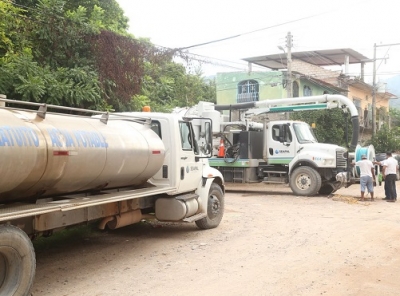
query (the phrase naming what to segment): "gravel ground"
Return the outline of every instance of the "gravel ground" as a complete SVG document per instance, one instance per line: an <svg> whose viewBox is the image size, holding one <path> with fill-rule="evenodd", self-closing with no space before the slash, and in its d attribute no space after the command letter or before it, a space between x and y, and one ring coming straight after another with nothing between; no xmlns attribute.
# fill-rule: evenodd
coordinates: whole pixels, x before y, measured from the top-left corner
<svg viewBox="0 0 400 296"><path fill-rule="evenodd" d="M194 224L185 224L145 222L108 232L81 233L54 241L50 240L45 246L37 247L37 272L32 295L186 295L373 295L399 295L400 285L399 277L400 273L400 229L399 218L400 202L390 203L381 200L384 186L376 187L377 201L357 201L359 194L359 184L340 190L332 196L304 197L294 196L286 186L265 186L260 188L248 187L243 191L227 192L225 215L219 227L211 230L198 230Z"/></svg>

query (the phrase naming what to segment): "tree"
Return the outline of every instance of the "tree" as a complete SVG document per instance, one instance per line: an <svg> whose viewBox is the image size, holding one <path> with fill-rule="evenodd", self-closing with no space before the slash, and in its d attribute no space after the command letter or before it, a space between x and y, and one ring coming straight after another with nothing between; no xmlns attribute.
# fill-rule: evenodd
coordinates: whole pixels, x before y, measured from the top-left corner
<svg viewBox="0 0 400 296"><path fill-rule="evenodd" d="M143 87L141 92L142 98L148 98L144 101L150 101L151 108L155 111L169 112L175 107L180 107L193 106L200 101L205 101L216 102L216 92L215 81L211 81L207 82L201 77L200 73L193 75L187 74L183 65L172 62L172 60L159 60L158 63L147 64L145 70L145 74L143 78Z"/></svg>
<svg viewBox="0 0 400 296"><path fill-rule="evenodd" d="M98 19L101 29L106 30L125 35L128 29L128 18L124 14L124 12L119 5L117 1L113 0L70 0L65 2L65 10L71 10L73 11L79 8L79 6L86 8L86 17L90 18L90 16L94 17L96 14L98 17Z"/></svg>
<svg viewBox="0 0 400 296"><path fill-rule="evenodd" d="M170 111L173 107L193 105L200 100L215 101L215 82L206 83L199 74L191 75L187 74L183 66L172 61L176 51L155 46L145 39L135 39L126 32L127 20L115 0L96 0L72 1L54 0L15 0L14 5L9 0L1 2L0 12L12 13L12 17L0 18L0 25L6 32L15 30L18 32L0 35L0 91L15 99L78 107L124 111L136 110L149 103L155 111Z"/></svg>
<svg viewBox="0 0 400 296"><path fill-rule="evenodd" d="M13 54L13 53L22 51L25 47L29 47L29 42L26 40L24 32L25 32L24 27L23 10L19 8L14 6L10 0L2 0L0 3L0 63L5 62L9 55Z"/></svg>
<svg viewBox="0 0 400 296"><path fill-rule="evenodd" d="M397 151L399 150L400 144L400 139L399 135L400 129L399 127L390 128L385 124L378 130L374 137L373 137L367 142L367 146L368 145L372 144L373 145L376 152Z"/></svg>
<svg viewBox="0 0 400 296"><path fill-rule="evenodd" d="M5 49L0 61L0 91L13 99L40 102L45 102L51 104L63 104L71 106L91 108L97 108L102 105L97 73L90 68L91 63L87 45L84 41L86 36L95 30L89 26L83 26L78 20L82 12L77 11L75 15L64 17L63 10L63 1L57 0L42 0L35 9L29 12L30 17L26 18L27 11L21 9L13 8L13 19L6 21L4 26L11 27L13 21L17 25L21 19L25 21L24 28L18 38L11 34L9 39L15 41Z"/></svg>
<svg viewBox="0 0 400 296"><path fill-rule="evenodd" d="M388 151L400 151L400 138L399 134L400 130L400 111L395 108L390 108L389 112L391 124L391 126L389 129L389 125L385 124L376 132L375 136L370 139L366 144L374 146L376 152L382 153Z"/></svg>
<svg viewBox="0 0 400 296"><path fill-rule="evenodd" d="M117 1L113 0L70 0L58 2L62 5L61 7L63 12L80 10L82 7L85 11L84 16L88 19L96 20L92 22L97 24L99 28L104 29L122 34L127 34L128 24L128 19L124 14L124 12L119 5ZM41 2L46 2L46 0L41 1L37 0L15 0L14 3L18 6L25 9L27 16L31 16L41 5ZM59 9L60 5L54 6Z"/></svg>
<svg viewBox="0 0 400 296"><path fill-rule="evenodd" d="M291 113L290 118L296 120L300 120L308 123L309 124L315 123L316 127L314 131L319 142L323 143L327 143L336 144L342 146L348 146L348 141L351 137L352 128L348 128L348 134L346 137L346 124L351 127L351 123L349 117L340 109L326 109L328 110L304 111Z"/></svg>
<svg viewBox="0 0 400 296"><path fill-rule="evenodd" d="M389 114L390 118L391 126L400 127L400 110L396 108L390 108L389 110Z"/></svg>

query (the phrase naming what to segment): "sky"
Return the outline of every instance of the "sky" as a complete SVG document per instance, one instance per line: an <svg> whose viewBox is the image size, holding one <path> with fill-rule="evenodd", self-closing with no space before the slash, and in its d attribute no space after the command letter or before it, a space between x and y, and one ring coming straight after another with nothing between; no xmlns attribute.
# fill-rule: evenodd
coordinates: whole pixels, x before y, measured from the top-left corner
<svg viewBox="0 0 400 296"><path fill-rule="evenodd" d="M377 82L391 77L400 73L400 5L398 0L279 0L196 0L117 0L129 20L129 30L135 37L148 38L153 44L170 48L182 48L235 36L237 37L188 49L189 53L198 55L207 62L202 64L203 75L213 75L220 72L247 71L247 63L241 59L257 56L284 53L278 46L285 47L288 31L293 35L293 52L329 49L350 48L372 59L374 52L374 44L378 45L376 51ZM372 83L373 71L373 62L365 66L365 80ZM359 64L350 67L350 75L359 76L361 68ZM253 66L253 71L264 71L269 69ZM189 70L196 65L186 65Z"/></svg>

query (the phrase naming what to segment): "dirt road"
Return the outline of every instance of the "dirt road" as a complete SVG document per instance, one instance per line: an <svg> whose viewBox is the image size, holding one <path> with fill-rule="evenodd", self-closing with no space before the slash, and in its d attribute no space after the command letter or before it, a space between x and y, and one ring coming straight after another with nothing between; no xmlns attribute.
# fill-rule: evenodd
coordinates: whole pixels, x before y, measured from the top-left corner
<svg viewBox="0 0 400 296"><path fill-rule="evenodd" d="M333 197L296 197L286 188L270 188L269 193L253 192L227 193L225 214L221 224L217 229L201 231L193 224L181 224L142 223L110 232L97 232L90 234L77 234L74 240L62 238L37 247L37 274L32 292L34 296L45 295L186 295L387 295L398 295L400 288L400 202L390 204L379 199L383 197L383 186L376 188L378 199L374 202L359 202L355 198L359 193L359 186L354 184L351 188L339 190Z"/></svg>

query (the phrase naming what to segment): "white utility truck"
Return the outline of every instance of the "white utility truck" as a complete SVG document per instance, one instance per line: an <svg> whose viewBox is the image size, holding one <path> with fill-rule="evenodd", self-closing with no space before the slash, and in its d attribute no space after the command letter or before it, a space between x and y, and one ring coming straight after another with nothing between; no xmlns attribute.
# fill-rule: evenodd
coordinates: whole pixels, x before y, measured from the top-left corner
<svg viewBox="0 0 400 296"><path fill-rule="evenodd" d="M211 118L213 122L214 146L213 153L214 157L209 159L210 165L221 171L225 179L226 184L233 183L289 183L291 189L297 195L306 196L319 194L329 194L344 186L348 186L354 182L352 177L347 148L331 144L318 143L310 126L306 122L287 120L274 121L269 118L272 113L276 113L339 108L346 112L350 112L352 124L352 138L350 147L354 148L357 146L359 130L359 119L357 109L351 100L341 95L322 95L315 96L268 100L228 105L216 105L206 102L201 102L192 108L174 111L185 116L194 116Z"/></svg>
<svg viewBox="0 0 400 296"><path fill-rule="evenodd" d="M111 114L104 112L9 100L2 95L0 110L0 295L28 295L34 279L36 263L32 239L42 234L51 235L54 231L95 220L99 222L99 227L113 229L136 223L148 218L160 221L195 222L200 229L216 228L222 219L224 210L224 181L220 172L209 166L208 159L211 155L207 148L212 139L210 119L183 118L176 114L168 114L147 112ZM71 115L72 111L91 116ZM53 113L60 110L65 113Z"/></svg>

